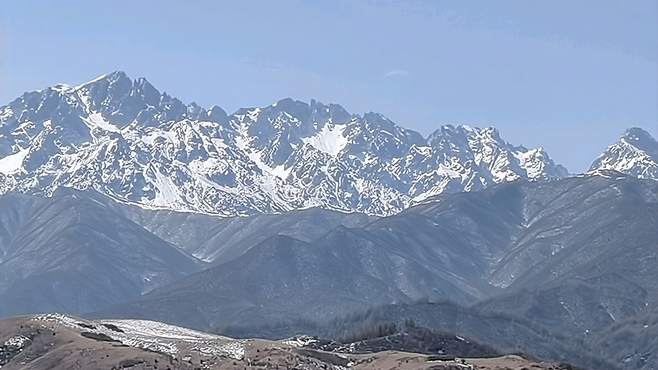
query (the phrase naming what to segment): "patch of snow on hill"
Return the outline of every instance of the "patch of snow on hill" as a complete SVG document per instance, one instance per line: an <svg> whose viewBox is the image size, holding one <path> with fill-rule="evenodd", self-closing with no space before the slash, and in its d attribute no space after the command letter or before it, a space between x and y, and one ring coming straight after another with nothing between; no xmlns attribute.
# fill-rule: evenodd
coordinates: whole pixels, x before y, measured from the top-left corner
<svg viewBox="0 0 658 370"><path fill-rule="evenodd" d="M92 129L96 127L100 128L106 131L113 132L118 132L121 130L115 126L108 121L99 113L92 113L87 118L83 118L83 121Z"/></svg>
<svg viewBox="0 0 658 370"><path fill-rule="evenodd" d="M7 175L12 174L19 172L22 168L22 164L29 152L29 148L26 148L0 159L0 172Z"/></svg>
<svg viewBox="0 0 658 370"><path fill-rule="evenodd" d="M181 327L153 321L143 320L84 320L60 314L36 315L33 320L55 322L60 325L78 330L91 332L106 335L128 346L168 353L172 355L179 353L179 347L185 346L188 350L196 351L207 356L225 356L236 359L243 359L245 352L244 341L197 331Z"/></svg>
<svg viewBox="0 0 658 370"><path fill-rule="evenodd" d="M312 146L318 150L328 154L335 157L349 143L343 133L347 125L331 124L325 124L322 129L313 136L302 138L302 141Z"/></svg>

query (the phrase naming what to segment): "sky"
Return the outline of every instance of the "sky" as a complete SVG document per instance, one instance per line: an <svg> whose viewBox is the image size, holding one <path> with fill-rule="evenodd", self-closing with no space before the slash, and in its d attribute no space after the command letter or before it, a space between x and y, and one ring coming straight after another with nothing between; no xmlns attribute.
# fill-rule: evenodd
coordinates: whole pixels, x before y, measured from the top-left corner
<svg viewBox="0 0 658 370"><path fill-rule="evenodd" d="M658 138L658 0L445 1L291 0L266 1L134 0L93 1L73 0L43 1L23 0L4 3L0 10L0 106L26 92L61 83L78 84L115 70L123 70L132 78L145 77L159 89L188 103L193 101L204 106L219 105L230 113L240 107L263 106L285 97L308 101L312 98L328 103L339 103L353 113L380 112L402 126L428 134L445 123L497 127L506 141L531 147L543 146L557 162L574 172L585 171L591 162L629 127L639 126Z"/></svg>

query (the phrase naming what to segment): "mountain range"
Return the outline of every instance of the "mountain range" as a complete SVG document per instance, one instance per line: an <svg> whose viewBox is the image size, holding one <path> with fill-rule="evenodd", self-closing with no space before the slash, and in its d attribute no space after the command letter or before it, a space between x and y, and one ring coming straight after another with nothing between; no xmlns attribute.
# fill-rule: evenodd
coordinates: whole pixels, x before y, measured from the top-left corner
<svg viewBox="0 0 658 370"><path fill-rule="evenodd" d="M230 115L220 108L188 104L159 91L144 79L132 80L121 72L114 72L78 86L59 85L23 95L0 110L0 316L59 311L96 317L143 318L236 335L280 338L300 333L335 334L337 322L353 323L356 316L401 322L412 318L427 327L476 339L502 353L518 351L586 366L651 370L658 360L650 335L657 330L658 282L658 143L644 130L632 127L595 160L586 174L570 174L544 151L506 143L496 129L446 125L426 137L401 127L379 113L351 114L338 105L285 99L266 107L241 109Z"/></svg>
<svg viewBox="0 0 658 370"><path fill-rule="evenodd" d="M218 106L205 109L193 103L186 105L179 100L159 91L143 78L132 80L121 72L114 72L79 86L58 85L39 91L27 93L0 109L0 191L51 194L60 187L96 190L120 200L145 206L232 216L259 213L273 213L312 207L380 215L396 213L414 203L440 193L478 190L492 184L522 179L537 180L562 178L567 175L566 169L554 163L544 150L511 145L503 140L495 129L446 125L425 138L415 131L402 128L379 113L351 114L337 104L307 103L285 99L266 107L240 109L229 116Z"/></svg>
<svg viewBox="0 0 658 370"><path fill-rule="evenodd" d="M263 335L264 327L275 337L310 331L304 322L317 322L383 305L413 305L417 300L435 302L448 301L472 308L474 314L458 319L427 323L439 329L466 335L486 343L497 340L496 344L531 353L551 354L541 347L551 335L567 338L563 342L585 354L599 349L585 349L608 327L649 314L658 304L658 269L656 249L658 238L658 182L617 175L613 177L591 175L544 183L521 182L497 185L479 192L444 195L395 215L377 219L357 227L338 226L321 237L309 242L274 233L236 258L156 289L133 302L125 303L103 310L98 316L151 318L203 329L211 328L232 334ZM507 317L496 322L496 331L504 328L509 342L495 336L489 326L481 327L465 320L487 321L484 317ZM435 315L446 315L441 307L429 305L426 310L436 309ZM636 370L645 365L640 362L631 362ZM561 358L579 364L577 358ZM536 334L541 327L549 334ZM405 315L392 317L402 321Z"/></svg>
<svg viewBox="0 0 658 370"><path fill-rule="evenodd" d="M52 197L16 194L2 196L2 260L0 264L0 316L56 311L90 315L94 317L141 318L156 320L232 335L281 338L300 333L332 333L330 320L348 325L357 313L384 307L375 317L382 321L418 320L423 326L476 339L503 353L519 352L589 367L601 359L629 369L651 369L658 355L646 341L658 326L654 319L657 300L658 182L602 171L594 174L547 182L515 182L496 185L480 191L441 195L389 217L377 217L312 208L279 214L232 218L139 208L94 192L60 188Z"/></svg>

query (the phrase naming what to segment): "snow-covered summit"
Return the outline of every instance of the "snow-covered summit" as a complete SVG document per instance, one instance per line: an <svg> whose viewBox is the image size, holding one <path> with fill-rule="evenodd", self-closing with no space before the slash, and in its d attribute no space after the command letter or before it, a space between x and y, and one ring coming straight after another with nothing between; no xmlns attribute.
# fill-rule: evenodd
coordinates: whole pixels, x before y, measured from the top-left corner
<svg viewBox="0 0 658 370"><path fill-rule="evenodd" d="M612 170L637 177L641 178L658 180L658 142L647 132L640 128L635 127L627 130L616 143L608 147L603 154L594 161L590 168L590 172L605 170Z"/></svg>
<svg viewBox="0 0 658 370"><path fill-rule="evenodd" d="M287 98L265 107L243 108L230 115L217 106L207 109L193 103L187 104L160 91L143 78L133 80L122 72L113 72L78 86L62 85L24 94L0 109L0 194L12 191L49 194L61 187L91 188L121 200L147 207L166 208L231 216L263 212L276 212L317 206L332 209L382 215L396 213L415 202L440 193L476 190L492 184L523 179L534 181L559 178L568 174L564 168L555 164L543 149L528 149L506 143L495 129L444 125L427 138L414 131L403 128L379 113L351 114L338 104L306 103Z"/></svg>

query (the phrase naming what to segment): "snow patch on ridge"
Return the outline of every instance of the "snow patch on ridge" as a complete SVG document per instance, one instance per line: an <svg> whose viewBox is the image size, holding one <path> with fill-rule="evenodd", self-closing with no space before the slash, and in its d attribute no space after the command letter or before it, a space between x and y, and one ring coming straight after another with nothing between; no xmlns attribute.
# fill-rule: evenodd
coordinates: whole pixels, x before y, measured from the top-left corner
<svg viewBox="0 0 658 370"><path fill-rule="evenodd" d="M245 352L243 341L235 340L230 338L201 332L185 328L153 321L143 320L104 320L100 323L114 325L123 331L123 333L115 332L108 334L128 345L143 348L153 348L161 347L169 349L170 353L174 354L178 352L177 343L184 342L192 347L192 349L206 355L224 355L236 359L243 359Z"/></svg>
<svg viewBox="0 0 658 370"><path fill-rule="evenodd" d="M516 151L512 153L519 161L520 165L526 171L528 179L539 179L544 173L544 163L540 160L543 159L543 152L541 148L535 149L530 149L524 152L522 151Z"/></svg>
<svg viewBox="0 0 658 370"><path fill-rule="evenodd" d="M34 320L39 321L54 322L62 326L106 335L128 346L167 353L173 355L177 355L183 350L195 351L205 356L225 356L236 359L243 359L245 354L244 340L234 339L222 336L201 332L186 328L148 320L107 320L89 321L60 314L35 315Z"/></svg>
<svg viewBox="0 0 658 370"><path fill-rule="evenodd" d="M312 146L318 150L333 156L335 156L342 151L349 142L343 133L347 125L343 124L342 125L336 124L325 124L321 130L314 135L309 137L301 138L302 141Z"/></svg>
<svg viewBox="0 0 658 370"><path fill-rule="evenodd" d="M178 193L176 184L168 177L164 175L158 170L152 167L151 167L154 177L153 182L156 188L156 192L155 199L152 200L154 206L170 207L181 204L181 199Z"/></svg>
<svg viewBox="0 0 658 370"><path fill-rule="evenodd" d="M106 120L101 113L93 113L88 116L88 118L82 118L89 128L92 129L97 127L106 131L113 132L120 132L120 129Z"/></svg>
<svg viewBox="0 0 658 370"><path fill-rule="evenodd" d="M25 148L13 154L6 156L0 160L0 172L6 175L10 175L19 172L22 168L22 164L29 152L29 148Z"/></svg>

